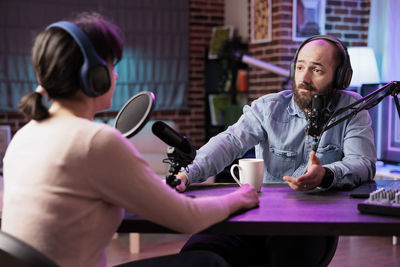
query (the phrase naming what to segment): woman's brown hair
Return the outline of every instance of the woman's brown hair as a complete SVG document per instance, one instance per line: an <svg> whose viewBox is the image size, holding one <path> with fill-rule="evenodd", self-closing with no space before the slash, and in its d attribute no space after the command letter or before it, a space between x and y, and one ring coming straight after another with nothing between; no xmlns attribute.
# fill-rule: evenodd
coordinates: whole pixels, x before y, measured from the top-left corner
<svg viewBox="0 0 400 267"><path fill-rule="evenodd" d="M50 28L38 34L35 39L32 51L32 61L34 70L39 83L45 90L50 99L59 99L68 98L75 94L80 87L79 74L80 67L83 63L83 58L81 50L72 37L65 31L59 28ZM70 21L77 25L85 32L95 49L98 55L105 61L113 61L115 64L122 59L123 43L120 31L118 27L97 13L81 13L76 16L76 18ZM26 95L20 100L19 107L20 111L29 119L42 120L49 117L49 113L45 104L43 103L42 96L39 92L33 92Z"/></svg>

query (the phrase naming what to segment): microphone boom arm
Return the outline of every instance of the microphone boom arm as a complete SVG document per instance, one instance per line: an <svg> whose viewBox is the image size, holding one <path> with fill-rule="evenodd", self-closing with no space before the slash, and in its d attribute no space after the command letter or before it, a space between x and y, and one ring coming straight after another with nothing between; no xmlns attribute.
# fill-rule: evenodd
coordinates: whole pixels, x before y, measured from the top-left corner
<svg viewBox="0 0 400 267"><path fill-rule="evenodd" d="M318 139L321 140L321 137L324 132L340 123L349 118L355 115L359 112L365 109L369 109L375 106L381 102L385 98L390 95L395 98L394 100L398 114L400 120L400 104L398 99L398 95L400 91L400 81L393 81L389 83L371 93L357 101L345 107L338 110L331 115L322 130ZM344 116L338 120L330 124L329 123L332 119L347 111L353 109L352 112ZM358 105L363 102L365 103L356 108L352 108ZM386 90L387 90L382 96L377 96L381 93ZM319 144L319 140L316 146L316 148Z"/></svg>
<svg viewBox="0 0 400 267"><path fill-rule="evenodd" d="M289 78L290 74L288 70L266 62L249 56L241 53L239 52L235 52L234 55L237 59L239 59L244 63L255 66L268 71L275 73L275 74Z"/></svg>

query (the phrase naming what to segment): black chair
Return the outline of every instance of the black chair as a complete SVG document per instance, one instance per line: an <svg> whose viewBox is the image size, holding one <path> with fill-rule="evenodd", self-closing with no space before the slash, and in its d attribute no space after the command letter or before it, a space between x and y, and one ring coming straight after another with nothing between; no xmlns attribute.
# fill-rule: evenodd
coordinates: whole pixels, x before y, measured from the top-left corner
<svg viewBox="0 0 400 267"><path fill-rule="evenodd" d="M29 245L14 237L0 230L0 266L15 267L57 267L58 265L43 254L35 249Z"/></svg>
<svg viewBox="0 0 400 267"><path fill-rule="evenodd" d="M333 258L335 254L338 245L339 237L337 236L329 236L327 239L327 246L325 254L322 260L318 266L321 267L327 267Z"/></svg>

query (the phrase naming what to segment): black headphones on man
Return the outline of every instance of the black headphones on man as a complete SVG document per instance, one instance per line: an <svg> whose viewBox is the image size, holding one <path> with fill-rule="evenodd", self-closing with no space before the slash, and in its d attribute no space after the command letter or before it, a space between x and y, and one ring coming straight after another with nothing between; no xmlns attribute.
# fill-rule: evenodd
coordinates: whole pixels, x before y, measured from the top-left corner
<svg viewBox="0 0 400 267"><path fill-rule="evenodd" d="M82 89L85 94L90 97L96 97L104 94L110 89L111 81L108 69L107 64L96 52L91 42L83 30L79 28L76 24L68 21L59 21L48 26L46 29L55 28L59 28L65 30L74 40L78 45L82 53L83 57L83 63L79 72L80 76L80 80Z"/></svg>
<svg viewBox="0 0 400 267"><path fill-rule="evenodd" d="M293 60L290 65L290 79L294 79L296 63L299 52L304 45L314 40L321 39L327 40L333 43L338 45L341 49L341 53L343 54L343 62L337 68L335 76L335 87L339 90L346 89L349 85L352 77L353 71L351 66L350 59L346 46L338 39L332 36L326 35L316 35L307 39L301 43L296 52Z"/></svg>

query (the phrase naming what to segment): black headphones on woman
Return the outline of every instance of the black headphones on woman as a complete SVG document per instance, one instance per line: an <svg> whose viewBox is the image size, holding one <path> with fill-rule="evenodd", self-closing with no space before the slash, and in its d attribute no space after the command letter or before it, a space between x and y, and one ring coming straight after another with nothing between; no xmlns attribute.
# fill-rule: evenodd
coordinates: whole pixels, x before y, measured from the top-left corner
<svg viewBox="0 0 400 267"><path fill-rule="evenodd" d="M326 35L316 35L307 39L301 43L296 52L293 60L290 65L290 79L294 79L296 63L299 52L304 45L314 40L322 39L327 40L333 43L338 45L341 49L341 54L343 54L343 61L337 68L335 76L335 88L339 90L346 89L349 85L352 77L353 71L351 66L350 59L346 46L338 39L332 36Z"/></svg>
<svg viewBox="0 0 400 267"><path fill-rule="evenodd" d="M83 30L79 28L76 24L68 21L61 21L52 24L47 27L46 30L52 28L59 28L65 30L74 40L78 45L82 53L83 57L83 63L80 69L80 81L82 89L85 94L90 97L96 97L105 94L109 89L111 85L111 81L108 69L107 64L96 52L91 42Z"/></svg>

